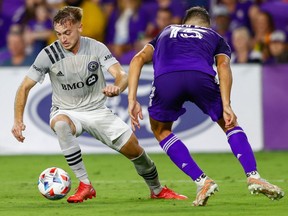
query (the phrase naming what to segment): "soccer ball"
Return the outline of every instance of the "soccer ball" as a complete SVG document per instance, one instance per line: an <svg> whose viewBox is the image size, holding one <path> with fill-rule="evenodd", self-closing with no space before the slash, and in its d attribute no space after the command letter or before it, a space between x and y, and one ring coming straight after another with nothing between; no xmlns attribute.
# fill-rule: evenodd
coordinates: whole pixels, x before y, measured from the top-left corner
<svg viewBox="0 0 288 216"><path fill-rule="evenodd" d="M71 180L69 174L62 169L60 168L55 167L51 167L46 169L40 174L38 182L38 188L41 194L46 198L50 200L58 200L63 198L67 195L71 188Z"/></svg>

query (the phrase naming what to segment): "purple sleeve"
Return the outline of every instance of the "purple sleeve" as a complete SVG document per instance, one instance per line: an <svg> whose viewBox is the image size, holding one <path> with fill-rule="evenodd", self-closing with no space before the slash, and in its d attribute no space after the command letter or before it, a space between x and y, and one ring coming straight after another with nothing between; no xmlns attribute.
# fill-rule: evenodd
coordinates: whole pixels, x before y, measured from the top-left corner
<svg viewBox="0 0 288 216"><path fill-rule="evenodd" d="M231 57L231 49L227 42L221 37L220 37L218 45L215 51L214 55L223 54L227 55L230 59Z"/></svg>
<svg viewBox="0 0 288 216"><path fill-rule="evenodd" d="M159 35L157 36L152 40L148 43L153 46L155 48L156 47L156 43L158 39Z"/></svg>
<svg viewBox="0 0 288 216"><path fill-rule="evenodd" d="M155 48L156 42L155 37L153 40L148 43L151 45Z"/></svg>

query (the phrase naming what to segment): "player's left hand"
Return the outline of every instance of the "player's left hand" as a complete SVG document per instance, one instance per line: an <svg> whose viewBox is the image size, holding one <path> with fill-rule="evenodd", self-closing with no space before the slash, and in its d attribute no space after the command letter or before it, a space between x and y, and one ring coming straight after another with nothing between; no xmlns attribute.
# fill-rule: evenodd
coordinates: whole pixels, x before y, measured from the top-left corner
<svg viewBox="0 0 288 216"><path fill-rule="evenodd" d="M138 127L136 128L140 129L140 126L139 117L142 121L143 119L142 109L141 106L138 101L133 100L129 100L128 110L129 116L130 114L132 130L135 131L135 127Z"/></svg>
<svg viewBox="0 0 288 216"><path fill-rule="evenodd" d="M238 125L237 121L237 117L230 106L225 106L227 107L223 107L223 116L225 123L225 128L230 129L228 128L232 128Z"/></svg>
<svg viewBox="0 0 288 216"><path fill-rule="evenodd" d="M102 89L102 93L106 95L107 97L111 97L118 96L121 92L120 87L113 85L108 85Z"/></svg>

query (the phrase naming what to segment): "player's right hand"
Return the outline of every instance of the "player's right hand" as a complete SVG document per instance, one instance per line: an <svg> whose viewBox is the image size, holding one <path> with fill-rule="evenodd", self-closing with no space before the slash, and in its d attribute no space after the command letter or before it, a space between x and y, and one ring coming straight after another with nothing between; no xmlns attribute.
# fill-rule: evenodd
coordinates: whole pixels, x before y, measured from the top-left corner
<svg viewBox="0 0 288 216"><path fill-rule="evenodd" d="M14 136L19 142L23 142L25 138L22 133L22 131L24 131L26 127L24 123L22 122L18 122L20 123L14 123L14 124L11 131Z"/></svg>

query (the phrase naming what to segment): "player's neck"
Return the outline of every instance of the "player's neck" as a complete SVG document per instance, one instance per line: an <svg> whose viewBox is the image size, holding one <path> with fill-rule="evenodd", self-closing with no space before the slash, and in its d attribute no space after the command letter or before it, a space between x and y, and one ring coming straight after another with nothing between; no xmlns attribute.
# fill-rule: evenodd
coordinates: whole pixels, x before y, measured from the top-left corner
<svg viewBox="0 0 288 216"><path fill-rule="evenodd" d="M72 49L68 51L72 52L75 56L77 54L80 48L80 37L79 39L75 45L75 46L71 48Z"/></svg>

